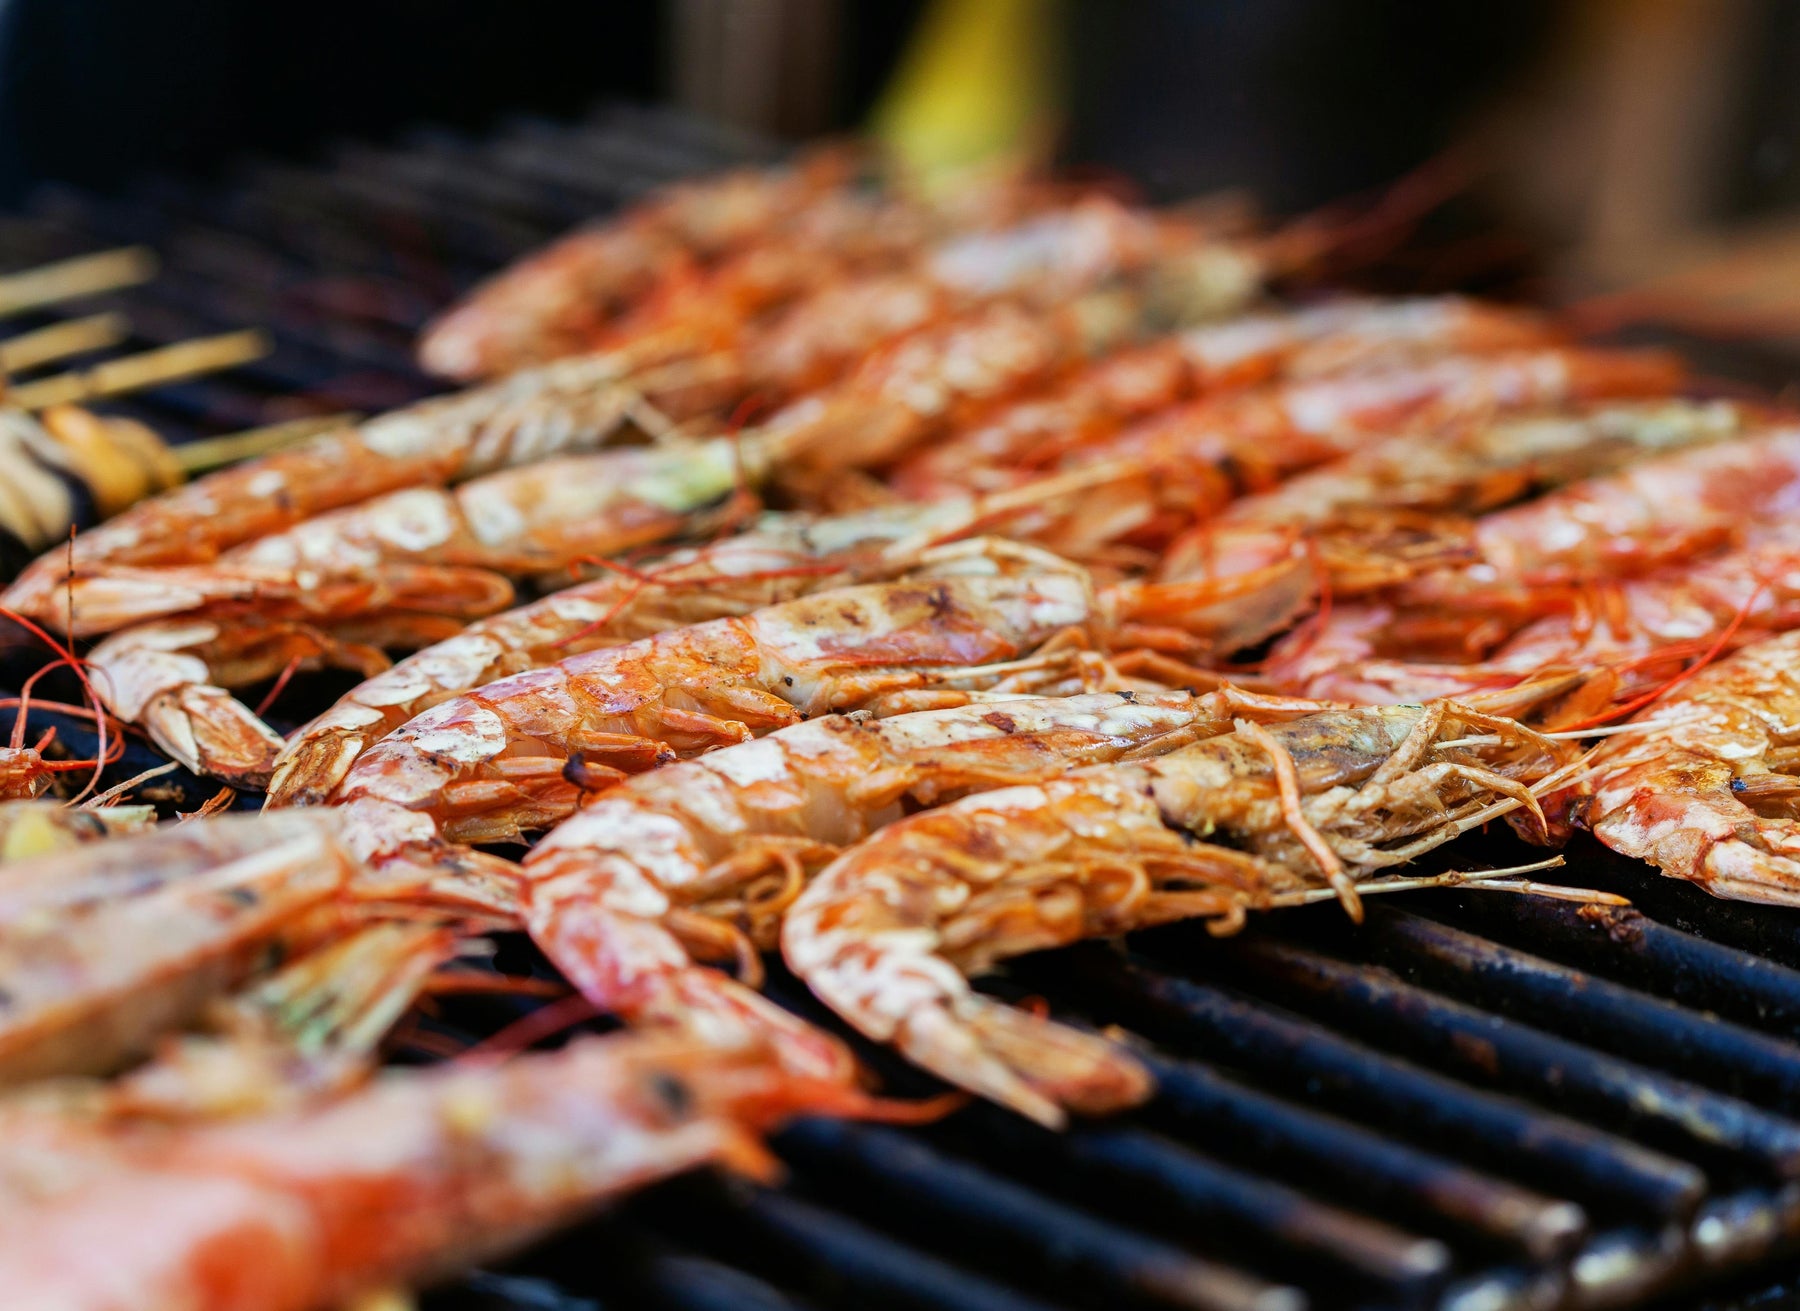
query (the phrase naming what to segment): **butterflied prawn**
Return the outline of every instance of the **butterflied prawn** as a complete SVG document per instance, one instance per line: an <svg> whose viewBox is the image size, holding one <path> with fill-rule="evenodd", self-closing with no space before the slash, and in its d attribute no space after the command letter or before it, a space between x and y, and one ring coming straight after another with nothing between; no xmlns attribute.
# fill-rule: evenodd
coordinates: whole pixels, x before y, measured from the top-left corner
<svg viewBox="0 0 1800 1311"><path fill-rule="evenodd" d="M1020 953L1181 919L1204 918L1220 933L1238 928L1247 913L1327 887L1354 913L1360 913L1358 884L1494 817L1523 808L1541 819L1531 788L1554 786L1572 751L1507 721L1452 704L1328 711L1267 729L1252 723L1152 760L1087 768L1046 782L985 793L893 823L836 860L801 893L782 922L782 951L790 967L848 1022L948 1080L1056 1127L1069 1111L1104 1112L1142 1101L1152 1086L1142 1066L1119 1046L974 993L967 980Z"/></svg>

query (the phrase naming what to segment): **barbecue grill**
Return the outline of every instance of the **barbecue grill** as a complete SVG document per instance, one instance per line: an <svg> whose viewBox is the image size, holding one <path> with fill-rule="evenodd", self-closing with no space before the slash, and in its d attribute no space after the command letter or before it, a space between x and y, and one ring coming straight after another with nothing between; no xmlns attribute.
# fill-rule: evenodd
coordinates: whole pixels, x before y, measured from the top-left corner
<svg viewBox="0 0 1800 1311"><path fill-rule="evenodd" d="M691 1176L651 1190L505 1265L472 1274L424 1299L430 1311L589 1311L593 1308L937 1307L973 1311L1142 1306L1241 1311L1343 1306L1491 1310L1633 1306L1766 1285L1800 1254L1800 913L1719 902L1579 841L1560 880L1625 894L1630 910L1464 891L1373 903L1361 929L1330 905L1265 916L1224 942L1185 926L1023 959L991 986L1014 998L1039 997L1059 1015L1135 1035L1161 1087L1142 1111L1056 1135L980 1104L922 1130L808 1121L773 1140L788 1175L776 1185ZM178 442L311 414L389 409L434 389L412 364L410 346L425 318L499 264L670 179L769 153L762 144L665 113L611 106L574 125L522 119L481 140L423 131L392 147L344 146L318 167L249 162L216 182L153 177L117 196L50 187L0 224L0 267L19 268L116 245L146 243L164 262L157 280L16 321L24 329L108 307L129 316L139 348L252 325L272 334L272 354L229 373L160 388L111 404ZM489 1037L539 1003L514 995L449 997L399 1041L400 1060ZM936 1087L880 1050L860 1049L891 1091L925 1096ZM287 692L270 717L284 729L323 705L332 688L323 680ZM503 938L491 968L513 975L548 974L528 943ZM1458 864L1517 862L1520 847L1498 838L1454 848ZM821 1023L830 1017L772 963L771 994ZM65 744L84 751L79 724L67 724Z"/></svg>

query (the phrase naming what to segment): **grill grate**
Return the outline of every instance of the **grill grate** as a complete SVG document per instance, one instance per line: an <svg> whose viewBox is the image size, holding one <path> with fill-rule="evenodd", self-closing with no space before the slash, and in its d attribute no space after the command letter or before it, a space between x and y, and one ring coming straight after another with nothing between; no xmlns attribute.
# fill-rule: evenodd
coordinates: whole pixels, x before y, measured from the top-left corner
<svg viewBox="0 0 1800 1311"><path fill-rule="evenodd" d="M920 1131L811 1121L775 1140L789 1175L779 1187L693 1176L659 1187L509 1263L430 1295L430 1311L590 1311L594 1308L946 1307L980 1311L1132 1306L1279 1311L1303 1305L1491 1310L1636 1305L1698 1287L1767 1282L1800 1244L1800 915L1720 903L1585 845L1573 850L1569 880L1626 893L1643 913L1463 891L1373 905L1361 931L1326 906L1264 918L1236 941L1181 927L1022 960L996 988L1046 996L1060 1014L1141 1034L1162 1091L1141 1113L1055 1135L980 1104ZM388 408L432 390L410 361L411 340L430 313L494 266L663 181L759 153L759 146L663 113L612 107L572 126L521 120L482 140L422 131L394 148L344 147L320 167L252 163L213 183L156 178L111 198L52 187L0 225L0 266L21 267L124 242L151 244L165 261L154 283L15 321L20 330L105 307L129 314L140 348L251 324L269 329L277 349L255 365L112 404L178 441L311 413ZM439 1040L493 1033L527 1002L457 997L427 1027ZM884 1052L863 1049L890 1089L910 1094L934 1088ZM523 940L503 939L494 965L514 974L547 969ZM775 964L770 990L802 1014L822 1012Z"/></svg>

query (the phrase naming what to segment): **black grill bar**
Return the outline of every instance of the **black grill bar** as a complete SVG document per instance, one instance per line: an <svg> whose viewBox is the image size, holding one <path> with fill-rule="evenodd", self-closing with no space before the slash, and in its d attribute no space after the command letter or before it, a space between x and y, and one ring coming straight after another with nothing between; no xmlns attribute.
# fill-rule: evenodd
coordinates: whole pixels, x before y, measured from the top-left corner
<svg viewBox="0 0 1800 1311"><path fill-rule="evenodd" d="M1347 962L1312 950L1262 937L1222 945L1216 963L1251 977L1285 1003L1344 1026L1374 1041L1477 1082L1502 1087L1627 1129L1653 1143L1748 1168L1768 1180L1800 1176L1800 1126L1742 1101L1704 1089L1410 985L1381 968Z"/></svg>
<svg viewBox="0 0 1800 1311"><path fill-rule="evenodd" d="M1578 835L1567 850L1571 868L1579 870L1582 884L1626 896L1639 911L1668 926L1722 944L1729 945L1795 969L1800 969L1800 909L1722 900L1683 880L1662 876L1652 868L1610 852L1586 835Z"/></svg>
<svg viewBox="0 0 1800 1311"><path fill-rule="evenodd" d="M1146 1059L1159 1083L1159 1096L1146 1112L1147 1119L1228 1156L1282 1173L1345 1199L1375 1206L1433 1234L1475 1242L1546 1262L1572 1251L1588 1230L1586 1216L1576 1203L1552 1198L1425 1152L1325 1113L1272 1098L1202 1065L1152 1054Z"/></svg>
<svg viewBox="0 0 1800 1311"><path fill-rule="evenodd" d="M1443 1288L1453 1268L1453 1253L1442 1243L1310 1198L1294 1189L1211 1159L1172 1139L1134 1127L1080 1127L1057 1135L991 1107L974 1107L944 1126L954 1142L1003 1163L1011 1175L1076 1201L1098 1197L1115 1198L1113 1214L1176 1239L1203 1231L1230 1247L1237 1259L1259 1270L1307 1271L1307 1283L1347 1282L1379 1293L1383 1304L1427 1306Z"/></svg>
<svg viewBox="0 0 1800 1311"><path fill-rule="evenodd" d="M1328 1029L1200 982L1154 971L1141 959L1122 967L1098 953L1071 953L1074 976L1090 995L1103 994L1120 1019L1152 1038L1204 1053L1291 1094L1300 1093L1437 1149L1514 1175L1550 1192L1662 1222L1690 1217L1705 1193L1706 1177L1699 1168L1573 1120L1489 1093L1384 1054Z"/></svg>
<svg viewBox="0 0 1800 1311"><path fill-rule="evenodd" d="M801 1295L823 1295L838 1304L954 1311L1053 1311L1055 1303L1043 1301L895 1240L875 1228L787 1192L764 1189L728 1189L702 1178L659 1189L630 1204L629 1215L643 1217L659 1232L702 1236L707 1248L754 1271L799 1284Z"/></svg>
<svg viewBox="0 0 1800 1311"><path fill-rule="evenodd" d="M777 1150L837 1199L877 1211L885 1223L904 1230L922 1225L955 1247L966 1245L986 1261L1012 1265L1018 1277L1047 1279L1058 1291L1071 1290L1101 1303L1122 1293L1146 1304L1206 1311L1284 1311L1304 1305L1300 1294L1192 1255L1163 1242L1057 1202L972 1163L932 1149L916 1137L890 1130L817 1120L793 1128L777 1139Z"/></svg>
<svg viewBox="0 0 1800 1311"><path fill-rule="evenodd" d="M607 1304L648 1305L673 1311L801 1311L805 1304L768 1282L734 1266L695 1251L689 1243L659 1234L635 1221L624 1220L608 1228L599 1243L562 1243L546 1254L549 1264L567 1263L576 1268L605 1266ZM512 1291L514 1301L543 1293L533 1289ZM564 1311L553 1303L543 1311Z"/></svg>
<svg viewBox="0 0 1800 1311"><path fill-rule="evenodd" d="M1675 928L1630 907L1578 906L1535 898L1502 898L1468 895L1434 900L1415 908L1463 927L1478 928L1562 962L1588 969L1625 985L1787 1037L1800 1036L1800 970L1774 963L1764 957Z"/></svg>
<svg viewBox="0 0 1800 1311"><path fill-rule="evenodd" d="M1800 1050L1789 1043L1488 940L1434 920L1383 906L1370 915L1363 939L1372 957L1407 978L1462 996L1484 1007L1735 1095L1791 1111L1800 1100Z"/></svg>

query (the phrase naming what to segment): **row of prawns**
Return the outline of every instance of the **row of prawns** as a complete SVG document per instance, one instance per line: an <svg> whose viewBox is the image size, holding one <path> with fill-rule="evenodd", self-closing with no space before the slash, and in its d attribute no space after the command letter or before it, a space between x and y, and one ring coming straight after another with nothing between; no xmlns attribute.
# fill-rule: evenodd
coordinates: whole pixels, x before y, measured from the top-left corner
<svg viewBox="0 0 1800 1311"><path fill-rule="evenodd" d="M1252 912L1451 882L1544 891L1517 871L1413 877L1398 867L1495 818L1546 841L1572 823L1735 895L1779 885L1786 719L1740 694L1782 661L1726 651L1784 626L1782 498L1800 470L1800 427L1754 406L1675 400L1684 374L1666 355L1576 348L1535 315L1453 299L1271 304L1262 284L1304 262L1304 243L1011 178L929 206L871 185L867 162L837 150L677 189L500 275L432 329L423 359L479 386L244 465L144 503L33 564L0 603L38 631L98 642L77 659L106 709L189 767L267 796L266 810L125 834L99 810L21 802L20 829L55 851L0 867L0 1119L15 1127L0 1155L0 1272L46 1307L323 1307L526 1239L633 1185L709 1160L766 1175L756 1135L796 1112L901 1117L941 1112L868 1097L846 1040L771 1003L758 988L769 949L856 1033L1044 1124L1130 1107L1153 1089L1126 1046L977 992L970 981L1018 953L1191 917L1228 934ZM550 1054L479 1050L428 1072L377 1072L382 1045L422 995L490 980L463 959L494 929L526 931L585 1006L631 1028ZM232 690L331 663L366 680L285 739ZM1645 722L1584 754L1588 733L1637 709ZM13 750L34 793L52 770L19 735ZM71 1255L100 1236L119 1254L101 1270Z"/></svg>

